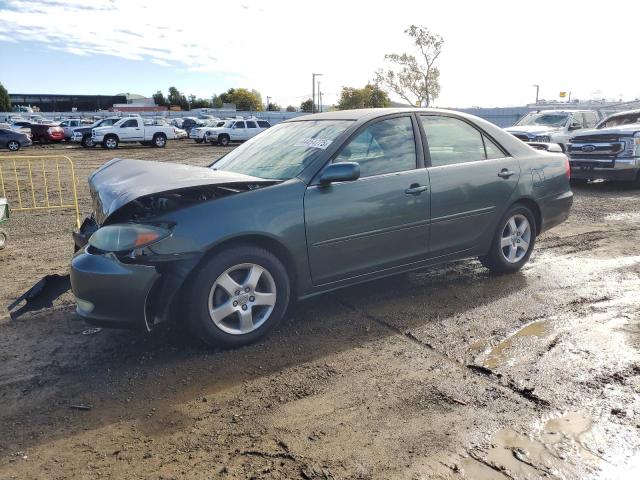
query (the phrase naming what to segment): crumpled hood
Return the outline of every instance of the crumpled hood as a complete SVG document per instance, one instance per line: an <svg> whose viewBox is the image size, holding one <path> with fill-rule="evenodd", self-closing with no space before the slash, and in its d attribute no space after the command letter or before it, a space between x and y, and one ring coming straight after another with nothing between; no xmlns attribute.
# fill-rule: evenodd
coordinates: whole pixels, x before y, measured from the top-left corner
<svg viewBox="0 0 640 480"><path fill-rule="evenodd" d="M561 129L558 127L541 126L531 125L524 125L522 126L514 126L506 128L505 130L510 133L528 133L536 135L542 135L554 133Z"/></svg>
<svg viewBox="0 0 640 480"><path fill-rule="evenodd" d="M125 205L136 199L147 195L172 191L190 187L210 185L259 184L272 184L276 181L229 172L213 170L207 167L190 166L181 164L116 158L106 163L89 176L89 184L97 222L102 225L106 219L116 211Z"/></svg>

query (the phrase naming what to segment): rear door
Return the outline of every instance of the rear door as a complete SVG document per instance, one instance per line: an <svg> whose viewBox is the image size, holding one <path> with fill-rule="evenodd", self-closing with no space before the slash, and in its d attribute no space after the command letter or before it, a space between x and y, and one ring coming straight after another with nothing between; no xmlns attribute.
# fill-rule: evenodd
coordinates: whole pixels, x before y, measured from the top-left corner
<svg viewBox="0 0 640 480"><path fill-rule="evenodd" d="M510 156L490 138L473 124L461 118L436 114L419 116L426 137L429 155L429 172L431 191L431 235L430 248L432 256L440 256L472 249L493 234L498 220L502 215L519 180L520 168L517 160Z"/></svg>
<svg viewBox="0 0 640 480"><path fill-rule="evenodd" d="M306 192L304 203L308 254L313 283L317 285L330 283L422 260L428 256L429 177L423 163L422 149L417 122L412 115L399 115L391 118L387 117L362 128L339 152L332 162L359 162L361 171L360 179L354 181L333 183L327 186L310 185Z"/></svg>

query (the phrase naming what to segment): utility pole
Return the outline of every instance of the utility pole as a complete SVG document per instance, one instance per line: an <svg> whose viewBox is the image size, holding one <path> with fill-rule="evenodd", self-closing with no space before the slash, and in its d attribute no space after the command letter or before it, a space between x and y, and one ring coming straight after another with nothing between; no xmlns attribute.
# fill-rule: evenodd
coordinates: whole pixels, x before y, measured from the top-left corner
<svg viewBox="0 0 640 480"><path fill-rule="evenodd" d="M270 100L271 98L270 96L266 96L267 101L266 110L269 111Z"/></svg>
<svg viewBox="0 0 640 480"><path fill-rule="evenodd" d="M316 82L315 80L316 76L322 76L322 73L312 73L312 113L315 113L315 99L316 101L315 94L315 86Z"/></svg>
<svg viewBox="0 0 640 480"><path fill-rule="evenodd" d="M317 82L318 100L318 106L317 111L320 112L322 111L321 102L321 87L320 89L321 82L319 81Z"/></svg>
<svg viewBox="0 0 640 480"><path fill-rule="evenodd" d="M532 85L536 88L536 98L535 100L536 104L538 103L539 99L539 85L534 85L536 84Z"/></svg>

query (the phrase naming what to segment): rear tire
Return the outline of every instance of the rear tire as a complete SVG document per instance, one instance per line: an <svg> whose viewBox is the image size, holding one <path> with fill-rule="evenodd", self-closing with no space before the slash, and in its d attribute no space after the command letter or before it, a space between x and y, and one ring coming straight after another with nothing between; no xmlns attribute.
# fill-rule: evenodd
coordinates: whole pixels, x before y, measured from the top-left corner
<svg viewBox="0 0 640 480"><path fill-rule="evenodd" d="M488 253L479 257L480 262L491 271L498 274L513 273L521 269L528 261L535 245L536 235L536 224L534 215L525 205L514 204L500 220Z"/></svg>
<svg viewBox="0 0 640 480"><path fill-rule="evenodd" d="M166 146L167 138L163 133L158 133L153 136L152 142L152 146L156 148L163 148Z"/></svg>
<svg viewBox="0 0 640 480"><path fill-rule="evenodd" d="M230 139L228 135L220 135L218 138L218 144L222 146L228 146L230 142Z"/></svg>
<svg viewBox="0 0 640 480"><path fill-rule="evenodd" d="M250 246L240 246L221 251L207 259L199 269L186 291L189 311L189 320L193 333L206 343L213 346L236 347L251 343L261 338L281 320L289 303L290 291L290 282L285 268L275 255L262 248Z"/></svg>

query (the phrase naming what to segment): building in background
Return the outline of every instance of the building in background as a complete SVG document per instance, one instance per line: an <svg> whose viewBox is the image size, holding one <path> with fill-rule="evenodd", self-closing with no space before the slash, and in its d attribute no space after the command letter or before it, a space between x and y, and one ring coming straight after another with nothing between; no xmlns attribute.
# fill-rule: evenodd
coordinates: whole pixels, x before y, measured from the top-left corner
<svg viewBox="0 0 640 480"><path fill-rule="evenodd" d="M16 110L20 107L29 107L42 112L63 112L82 111L87 112L110 109L115 104L127 104L127 97L124 95L74 95L52 94L17 94L9 93L12 109Z"/></svg>

